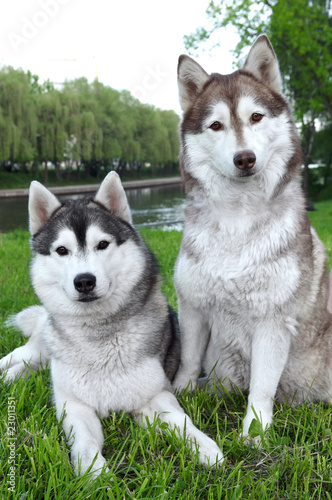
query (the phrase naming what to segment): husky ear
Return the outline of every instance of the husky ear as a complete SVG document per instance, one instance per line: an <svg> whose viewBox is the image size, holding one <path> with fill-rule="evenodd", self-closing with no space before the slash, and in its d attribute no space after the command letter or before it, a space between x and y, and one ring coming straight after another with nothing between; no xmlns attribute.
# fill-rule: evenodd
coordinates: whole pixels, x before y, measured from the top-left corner
<svg viewBox="0 0 332 500"><path fill-rule="evenodd" d="M29 194L29 219L30 233L33 235L39 231L49 219L55 210L61 207L61 203L59 201L50 191L37 181L32 181L30 185Z"/></svg>
<svg viewBox="0 0 332 500"><path fill-rule="evenodd" d="M275 92L282 93L282 82L277 59L271 44L267 36L265 35L260 35L252 46L242 69L253 74L257 78L271 87Z"/></svg>
<svg viewBox="0 0 332 500"><path fill-rule="evenodd" d="M94 199L97 202L101 204L105 207L116 216L132 224L131 215L127 199L125 192L121 183L120 177L118 175L115 171L111 171L105 178L102 183Z"/></svg>
<svg viewBox="0 0 332 500"><path fill-rule="evenodd" d="M178 71L178 79L179 99L181 107L184 112L188 109L193 101L200 92L210 76L205 71L198 63L188 56L184 55L179 56Z"/></svg>

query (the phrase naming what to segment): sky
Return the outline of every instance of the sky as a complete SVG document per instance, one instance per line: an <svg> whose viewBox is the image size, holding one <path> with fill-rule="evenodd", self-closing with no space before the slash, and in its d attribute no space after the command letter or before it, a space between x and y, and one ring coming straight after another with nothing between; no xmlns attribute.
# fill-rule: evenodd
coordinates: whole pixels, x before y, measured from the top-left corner
<svg viewBox="0 0 332 500"><path fill-rule="evenodd" d="M183 35L193 33L197 27L207 25L206 9L210 0L39 0L13 0L0 3L0 66L7 65L37 74L41 82L47 79L58 84L84 75L90 81L97 77L104 84L119 90L126 89L141 101L162 109L172 109L180 114L176 77L178 55L186 52L183 42ZM201 49L194 56L207 72L229 73L234 70L230 50L235 48L237 38L231 28L217 33L216 38L221 46L210 50Z"/></svg>

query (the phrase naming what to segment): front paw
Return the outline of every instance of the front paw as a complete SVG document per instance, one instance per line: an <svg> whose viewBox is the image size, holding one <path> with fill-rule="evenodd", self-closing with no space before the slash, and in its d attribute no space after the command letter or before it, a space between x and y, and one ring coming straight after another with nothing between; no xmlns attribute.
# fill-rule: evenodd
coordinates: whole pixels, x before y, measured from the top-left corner
<svg viewBox="0 0 332 500"><path fill-rule="evenodd" d="M17 348L7 355L0 360L0 371L6 372L4 379L7 382L11 382L16 378L22 375L26 376L27 375L29 376L30 371L28 365L32 364L31 368L35 370L35 365L31 362L33 358L34 352L31 348L29 342L23 346Z"/></svg>
<svg viewBox="0 0 332 500"><path fill-rule="evenodd" d="M0 371L4 371L7 370L16 363L13 363L13 352L12 352L0 359Z"/></svg>
<svg viewBox="0 0 332 500"><path fill-rule="evenodd" d="M18 348L4 357L0 361L0 371L5 372L4 381L7 382L12 382L16 378L23 374L24 374L28 371L26 365L22 360L17 354Z"/></svg>
<svg viewBox="0 0 332 500"><path fill-rule="evenodd" d="M28 366L24 363L23 362L18 364L17 364L6 371L3 380L6 383L11 383L15 380L20 378L21 377L29 378L31 373Z"/></svg>
<svg viewBox="0 0 332 500"><path fill-rule="evenodd" d="M200 443L199 448L199 462L206 467L215 469L215 468L219 469L224 461L223 453L214 441L206 436L206 443Z"/></svg>
<svg viewBox="0 0 332 500"><path fill-rule="evenodd" d="M96 479L102 472L108 472L109 468L107 467L107 463L104 457L99 452L95 457L91 459L90 453L87 453L84 457L76 456L72 453L71 459L74 470L77 475L82 475L88 472L90 480Z"/></svg>

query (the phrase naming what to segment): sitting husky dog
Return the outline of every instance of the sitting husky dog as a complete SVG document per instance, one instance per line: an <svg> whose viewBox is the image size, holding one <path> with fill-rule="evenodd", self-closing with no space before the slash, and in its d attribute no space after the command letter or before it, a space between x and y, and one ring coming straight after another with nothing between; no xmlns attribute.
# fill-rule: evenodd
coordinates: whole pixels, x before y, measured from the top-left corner
<svg viewBox="0 0 332 500"><path fill-rule="evenodd" d="M63 425L67 438L73 435L71 459L77 473L85 473L97 456L92 468L95 477L105 465L107 460L102 456L103 434L99 416L105 418L113 411L121 410L133 413L142 425L157 416L178 430L180 435L186 432L187 441L198 444L200 462L211 466L221 462L222 454L216 443L196 428L180 407L171 389L171 383L178 368L180 356L180 347L177 321L160 289L161 280L155 259L131 224L131 216L125 193L117 174L112 171L102 183L94 199L70 200L61 204L55 196L38 182L33 182L30 188L29 205L31 244L34 255L31 266L31 278L36 293L43 305L27 308L14 317L13 324L30 338L26 345L15 350L0 361L0 369L8 369L6 379L10 380L26 371L26 362L35 370L50 359L54 399L58 419L65 413Z"/></svg>
<svg viewBox="0 0 332 500"><path fill-rule="evenodd" d="M178 71L179 92L183 115L181 127L181 169L188 197L184 235L175 270L175 280L178 297L181 338L181 363L173 385L179 389L191 383L194 388L203 365L206 375L210 375L230 389L235 385L249 392L247 412L243 424L243 435L248 437L250 425L256 414L265 430L272 422L273 399L298 403L316 400L332 401L332 336L331 315L327 312L328 284L325 250L308 220L301 185L301 160L300 141L287 103L282 95L281 80L277 60L267 36L259 37L251 49L242 69L229 75L208 74L188 56L180 56Z"/></svg>

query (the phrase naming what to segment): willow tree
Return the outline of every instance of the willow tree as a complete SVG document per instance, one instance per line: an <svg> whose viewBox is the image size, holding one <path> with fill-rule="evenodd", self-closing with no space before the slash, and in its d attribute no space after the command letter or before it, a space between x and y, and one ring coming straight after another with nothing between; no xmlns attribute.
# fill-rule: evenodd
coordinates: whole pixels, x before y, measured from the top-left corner
<svg viewBox="0 0 332 500"><path fill-rule="evenodd" d="M75 163L77 170L77 179L80 180L81 152L82 119L79 100L77 94L73 91L71 89L65 88L62 93L62 99L67 108L68 112L66 123L67 142L66 142L64 154L66 163L67 173L67 179L68 179L73 166Z"/></svg>
<svg viewBox="0 0 332 500"><path fill-rule="evenodd" d="M44 183L48 186L48 162L50 161L55 165L58 182L60 179L59 163L64 160L64 153L68 137L66 131L66 124L68 116L68 108L62 103L60 92L54 89L49 92L40 95L37 104L38 126L38 153L40 161L44 162Z"/></svg>
<svg viewBox="0 0 332 500"><path fill-rule="evenodd" d="M162 125L163 131L163 144L165 145L164 154L164 162L172 166L173 173L178 162L179 148L180 148L178 131L179 125L179 117L174 111L170 110L159 110L160 120Z"/></svg>
<svg viewBox="0 0 332 500"><path fill-rule="evenodd" d="M36 145L37 121L34 97L30 89L29 76L20 70L18 71L6 66L0 72L0 161L21 162L31 161L34 157Z"/></svg>
<svg viewBox="0 0 332 500"><path fill-rule="evenodd" d="M168 165L176 161L179 147L177 134L178 116L173 111L165 112L146 104L142 104L127 91L118 91L97 82L90 83L83 77L65 84L61 90L55 89L49 81L41 85L37 76L8 68L0 71L0 161L24 162L31 160L44 164L44 182L48 185L48 165L50 161L55 165L58 182L60 178L60 163L66 161L68 177L72 165L76 162L80 175L80 165L85 165L87 177L91 173L99 178L101 166L113 165L116 159L120 172L129 164L139 174L141 166L147 162L155 165Z"/></svg>
<svg viewBox="0 0 332 500"><path fill-rule="evenodd" d="M126 137L129 142L131 139L131 135L128 130L126 109L121 100L121 92L94 81L95 97L98 104L98 113L97 117L99 126L103 133L102 150L102 158L107 163L113 163L114 160L122 157L122 148L120 143L125 141Z"/></svg>

